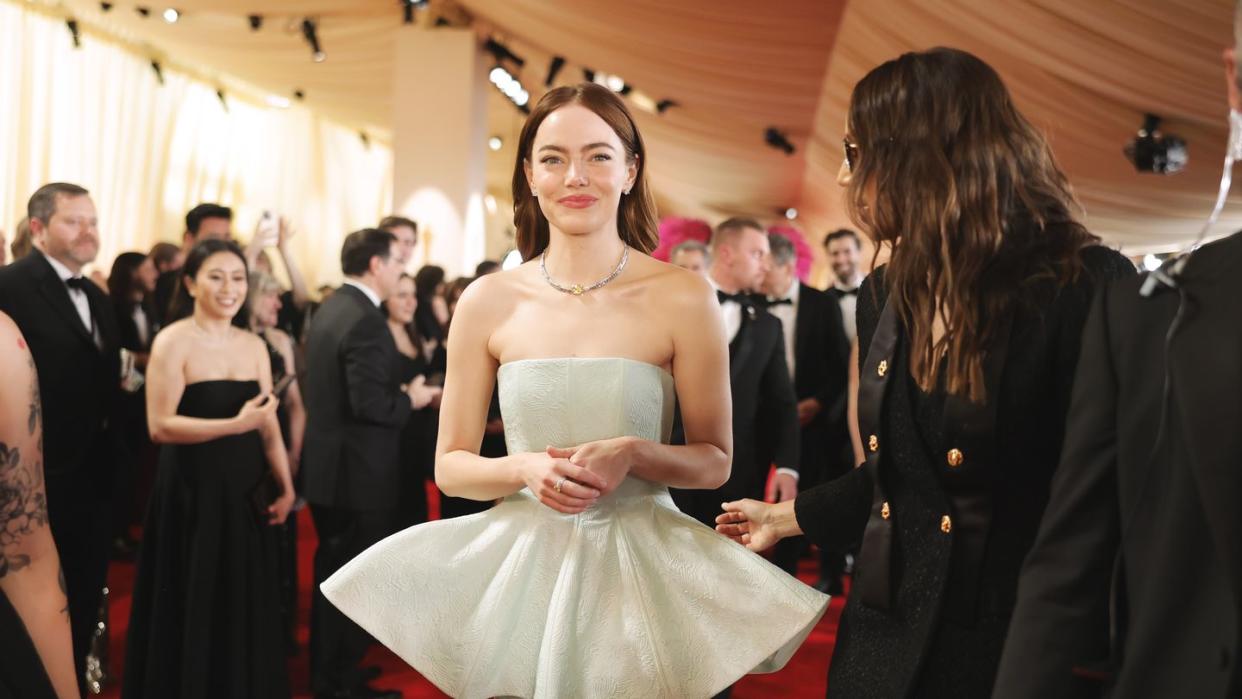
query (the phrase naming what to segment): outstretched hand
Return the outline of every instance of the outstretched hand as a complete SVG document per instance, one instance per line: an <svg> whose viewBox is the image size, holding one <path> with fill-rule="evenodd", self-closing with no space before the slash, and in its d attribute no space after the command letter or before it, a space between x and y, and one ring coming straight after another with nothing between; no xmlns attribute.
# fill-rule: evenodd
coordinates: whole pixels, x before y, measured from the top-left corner
<svg viewBox="0 0 1242 699"><path fill-rule="evenodd" d="M716 530L720 533L756 552L764 551L772 546L783 537L776 523L775 511L784 505L775 505L751 499L745 499L721 504L725 512L716 518Z"/></svg>
<svg viewBox="0 0 1242 699"><path fill-rule="evenodd" d="M548 447L547 454L555 458L567 459L574 464L602 478L607 484L600 489L603 495L610 493L626 478L633 464L633 458L629 449L632 439L625 437L589 442L578 446L565 448Z"/></svg>

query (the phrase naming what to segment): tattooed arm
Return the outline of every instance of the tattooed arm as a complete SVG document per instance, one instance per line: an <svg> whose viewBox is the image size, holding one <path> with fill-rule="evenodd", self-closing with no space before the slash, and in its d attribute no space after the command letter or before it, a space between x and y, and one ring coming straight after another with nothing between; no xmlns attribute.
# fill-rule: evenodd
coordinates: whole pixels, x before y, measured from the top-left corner
<svg viewBox="0 0 1242 699"><path fill-rule="evenodd" d="M7 315L0 313L0 588L20 616L59 697L78 697L78 686L75 677L67 602L62 571L49 526L43 472L41 408L34 362L17 327Z"/></svg>

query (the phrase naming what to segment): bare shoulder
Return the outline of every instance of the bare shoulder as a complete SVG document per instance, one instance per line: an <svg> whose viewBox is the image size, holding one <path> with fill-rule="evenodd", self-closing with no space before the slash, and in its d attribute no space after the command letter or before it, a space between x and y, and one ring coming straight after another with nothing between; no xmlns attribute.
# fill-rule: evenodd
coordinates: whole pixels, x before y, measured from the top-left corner
<svg viewBox="0 0 1242 699"><path fill-rule="evenodd" d="M14 372L21 372L28 371L31 363L31 356L23 335L14 321L4 312L0 311L0 349L0 367L4 368L4 373L13 376L19 376Z"/></svg>
<svg viewBox="0 0 1242 699"><path fill-rule="evenodd" d="M278 351L284 354L292 351L292 340L288 333L278 328L270 328L267 332L269 333L268 338Z"/></svg>
<svg viewBox="0 0 1242 699"><path fill-rule="evenodd" d="M188 318L183 318L167 325L158 332L152 342L151 355L170 355L182 350L186 346L191 326Z"/></svg>
<svg viewBox="0 0 1242 699"><path fill-rule="evenodd" d="M470 283L463 292L456 305L456 316L465 314L476 322L486 322L503 318L512 311L518 298L525 294L532 263L529 262L514 269L501 271L481 276Z"/></svg>
<svg viewBox="0 0 1242 699"><path fill-rule="evenodd" d="M663 262L646 255L633 257L641 273L643 282L660 301L661 305L667 305L679 313L713 307L716 302L714 289L704 276L669 263Z"/></svg>

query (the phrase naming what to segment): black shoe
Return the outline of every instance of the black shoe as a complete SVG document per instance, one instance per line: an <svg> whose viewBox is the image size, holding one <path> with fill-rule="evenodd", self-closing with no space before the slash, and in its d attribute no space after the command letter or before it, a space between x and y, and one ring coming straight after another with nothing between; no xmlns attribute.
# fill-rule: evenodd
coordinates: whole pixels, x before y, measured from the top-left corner
<svg viewBox="0 0 1242 699"><path fill-rule="evenodd" d="M836 596L844 594L844 588L841 578L837 577L831 579L821 578L814 586L815 589L821 592L832 596Z"/></svg>

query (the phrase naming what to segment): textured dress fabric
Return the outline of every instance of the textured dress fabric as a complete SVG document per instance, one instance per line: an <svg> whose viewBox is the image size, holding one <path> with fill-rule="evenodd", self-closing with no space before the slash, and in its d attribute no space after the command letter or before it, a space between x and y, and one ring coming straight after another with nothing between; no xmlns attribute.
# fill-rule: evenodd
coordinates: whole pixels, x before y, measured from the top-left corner
<svg viewBox="0 0 1242 699"><path fill-rule="evenodd" d="M408 528L374 545L323 583L322 591L333 604L453 697L710 697L748 673L780 670L824 613L829 598L677 510L665 486L631 476L582 515L564 515L542 504L527 488L515 493L487 512ZM623 358L559 358L526 360L504 364L499 371L500 399L509 453L541 451L550 445L564 447L627 435L666 443L671 429L674 399L673 378L659 367Z"/></svg>

